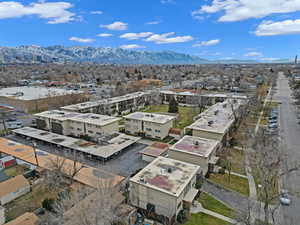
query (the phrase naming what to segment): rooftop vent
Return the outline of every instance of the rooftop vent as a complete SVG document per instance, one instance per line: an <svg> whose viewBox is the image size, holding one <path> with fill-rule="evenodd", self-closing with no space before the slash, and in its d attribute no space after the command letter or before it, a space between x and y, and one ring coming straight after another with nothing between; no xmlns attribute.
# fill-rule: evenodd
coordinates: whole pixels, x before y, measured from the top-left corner
<svg viewBox="0 0 300 225"><path fill-rule="evenodd" d="M208 121L208 126L211 126L214 122L215 121Z"/></svg>
<svg viewBox="0 0 300 225"><path fill-rule="evenodd" d="M147 183L143 177L141 177L140 180L141 183Z"/></svg>
<svg viewBox="0 0 300 225"><path fill-rule="evenodd" d="M91 116L92 119L99 119L99 117L95 116Z"/></svg>
<svg viewBox="0 0 300 225"><path fill-rule="evenodd" d="M217 110L213 112L215 113L213 114L218 115L219 111L220 110Z"/></svg>
<svg viewBox="0 0 300 225"><path fill-rule="evenodd" d="M168 173L172 173L173 172L172 168L168 168L167 171Z"/></svg>
<svg viewBox="0 0 300 225"><path fill-rule="evenodd" d="M194 141L194 145L197 146L199 146L199 142L198 141Z"/></svg>

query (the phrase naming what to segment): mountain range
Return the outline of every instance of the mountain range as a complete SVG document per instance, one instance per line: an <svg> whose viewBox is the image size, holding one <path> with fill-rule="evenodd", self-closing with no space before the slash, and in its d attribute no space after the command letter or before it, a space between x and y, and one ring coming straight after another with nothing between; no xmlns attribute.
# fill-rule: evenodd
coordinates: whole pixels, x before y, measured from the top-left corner
<svg viewBox="0 0 300 225"><path fill-rule="evenodd" d="M186 54L169 51L154 52L150 51L137 51L118 48L88 47L76 46L71 47L59 46L58 45L46 47L31 45L30 46L10 47L0 47L0 63L4 64L17 63L53 63L76 62L90 62L104 64L198 64L221 63L259 63L258 61L250 60L216 60L216 61L204 59L199 57ZM288 62L285 60L279 62L282 63Z"/></svg>

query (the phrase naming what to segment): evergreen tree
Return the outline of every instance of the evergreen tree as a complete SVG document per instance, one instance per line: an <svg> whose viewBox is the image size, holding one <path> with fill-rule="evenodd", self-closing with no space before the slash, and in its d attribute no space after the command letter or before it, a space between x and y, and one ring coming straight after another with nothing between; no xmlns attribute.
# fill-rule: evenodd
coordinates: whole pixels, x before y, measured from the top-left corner
<svg viewBox="0 0 300 225"><path fill-rule="evenodd" d="M176 98L172 97L169 102L169 108L168 112L171 113L178 113L178 102L174 99Z"/></svg>

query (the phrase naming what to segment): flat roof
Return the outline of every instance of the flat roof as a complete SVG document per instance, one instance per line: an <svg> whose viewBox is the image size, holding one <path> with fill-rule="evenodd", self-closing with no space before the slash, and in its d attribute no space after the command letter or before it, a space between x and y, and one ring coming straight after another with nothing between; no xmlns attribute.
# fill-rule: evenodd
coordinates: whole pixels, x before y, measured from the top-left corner
<svg viewBox="0 0 300 225"><path fill-rule="evenodd" d="M111 104L128 100L143 96L147 93L145 92L137 92L133 93L127 94L126 95L109 98L96 101L90 101L72 105L61 107L61 109L66 110L72 111L76 111L80 110L87 109L107 104Z"/></svg>
<svg viewBox="0 0 300 225"><path fill-rule="evenodd" d="M130 181L162 192L178 197L191 180L196 174L199 171L200 167L195 165L176 160L162 157L158 157L143 169L140 172L130 179Z"/></svg>
<svg viewBox="0 0 300 225"><path fill-rule="evenodd" d="M208 93L204 94L196 93L195 91L191 90L179 91L167 90L163 90L159 93L173 95L191 96L211 97L215 97L226 98L247 99L248 97L244 95L240 95L231 93Z"/></svg>
<svg viewBox="0 0 300 225"><path fill-rule="evenodd" d="M80 91L68 90L57 88L53 88L37 86L33 86L27 87L28 86L24 86L20 87L14 87L4 88L0 89L0 96L16 99L23 100L32 100L46 98L53 96L60 96L74 94L80 94L84 93Z"/></svg>
<svg viewBox="0 0 300 225"><path fill-rule="evenodd" d="M83 114L83 113L72 112L60 110L53 110L49 111L46 111L41 113L35 114L35 116L48 118L57 120L64 121L68 120L73 121L85 123L94 124L102 126L121 120L121 118L113 117L111 116L88 113Z"/></svg>
<svg viewBox="0 0 300 225"><path fill-rule="evenodd" d="M27 179L22 175L20 175L13 177L8 179L8 180L1 182L0 183L0 196L1 198L13 192L15 192L21 188L28 186L30 186L30 185Z"/></svg>
<svg viewBox="0 0 300 225"><path fill-rule="evenodd" d="M215 150L220 143L220 141L193 136L185 136L172 146L171 145L170 150L172 150L191 154L207 158L211 153L214 149Z"/></svg>
<svg viewBox="0 0 300 225"><path fill-rule="evenodd" d="M155 157L161 156L162 155L166 152L168 151L169 147L169 145L165 143L160 142L156 142L152 144L152 145L145 148L139 152L141 154L150 156Z"/></svg>
<svg viewBox="0 0 300 225"><path fill-rule="evenodd" d="M124 178L124 177L119 176L100 169L91 167L77 162L76 163L79 169L83 165L85 166L75 175L74 179L80 183L87 185L91 187L98 188L102 181L110 180L115 185L119 184ZM37 161L36 161L33 147L26 145L4 138L0 138L0 152L10 155L34 165L37 165ZM66 159L60 156L55 155L38 149L36 149L37 156L38 160L38 166L47 169L52 170L51 162L59 160L64 160L64 167L63 171L72 171L72 168L74 168L74 160Z"/></svg>
<svg viewBox="0 0 300 225"><path fill-rule="evenodd" d="M160 114L154 113L139 112L135 112L125 116L124 117L124 118L129 119L142 120L147 122L151 122L155 123L164 124L170 121L175 119L177 117L173 116Z"/></svg>
<svg viewBox="0 0 300 225"><path fill-rule="evenodd" d="M131 136L121 133L117 133L110 135L100 137L103 143L102 144L91 142L54 133L29 127L22 128L13 130L14 133L26 136L32 138L64 147L88 154L106 159L135 143L141 138L138 137Z"/></svg>
<svg viewBox="0 0 300 225"><path fill-rule="evenodd" d="M233 124L234 120L234 116L232 110L231 103L228 101L232 101L227 99L227 100L221 103L218 103L212 106L205 111L199 115L200 118L194 122L194 123L187 127L188 129L199 130L216 133L223 134L227 131L229 127ZM241 104L241 100L237 100L233 105L234 109L237 109Z"/></svg>
<svg viewBox="0 0 300 225"><path fill-rule="evenodd" d="M38 223L38 217L33 213L26 212L26 213L9 222L4 224L5 225L37 225Z"/></svg>

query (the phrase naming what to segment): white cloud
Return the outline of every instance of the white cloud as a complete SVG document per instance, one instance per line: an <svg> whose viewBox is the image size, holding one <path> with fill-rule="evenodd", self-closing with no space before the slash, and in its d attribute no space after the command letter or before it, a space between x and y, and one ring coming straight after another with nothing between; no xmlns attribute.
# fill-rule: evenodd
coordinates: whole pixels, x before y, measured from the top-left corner
<svg viewBox="0 0 300 225"><path fill-rule="evenodd" d="M5 1L0 3L0 19L13 18L27 16L32 15L36 15L41 18L47 19L49 24L67 23L74 20L75 14L67 10L73 7L72 3L64 2L45 2L31 3L26 6L21 3L13 1Z"/></svg>
<svg viewBox="0 0 300 225"><path fill-rule="evenodd" d="M151 22L147 22L146 25L156 25L161 23L161 21L149 21Z"/></svg>
<svg viewBox="0 0 300 225"><path fill-rule="evenodd" d="M262 18L269 15L274 14L286 13L295 12L300 10L300 0L213 0L210 5L204 5L199 9L191 13L195 16L205 13L211 14L219 12L224 12L224 15L217 19L222 22L229 22L245 20L251 18Z"/></svg>
<svg viewBox="0 0 300 225"><path fill-rule="evenodd" d="M194 39L193 37L188 35L186 36L179 36L169 37L172 36L176 33L174 32L168 32L170 33L158 34L154 34L144 40L148 42L153 42L157 44L164 44L175 43L179 43L191 41Z"/></svg>
<svg viewBox="0 0 300 225"><path fill-rule="evenodd" d="M94 39L86 38L72 37L68 39L71 41L73 41L83 43L91 43L95 41Z"/></svg>
<svg viewBox="0 0 300 225"><path fill-rule="evenodd" d="M258 52L249 52L247 53L243 56L250 57L261 57L264 55L262 53Z"/></svg>
<svg viewBox="0 0 300 225"><path fill-rule="evenodd" d="M199 43L193 45L193 47L198 47L207 46L211 46L216 45L220 43L220 39L215 39L213 40L203 41Z"/></svg>
<svg viewBox="0 0 300 225"><path fill-rule="evenodd" d="M268 61L272 61L279 60L279 58L261 58L261 60Z"/></svg>
<svg viewBox="0 0 300 225"><path fill-rule="evenodd" d="M103 12L99 10L97 11L91 11L91 14L99 15L103 14Z"/></svg>
<svg viewBox="0 0 300 225"><path fill-rule="evenodd" d="M143 46L135 44L131 44L129 45L121 45L120 48L125 49L132 49L145 48L145 46Z"/></svg>
<svg viewBox="0 0 300 225"><path fill-rule="evenodd" d="M175 0L162 0L160 1L162 4L166 4L175 3Z"/></svg>
<svg viewBox="0 0 300 225"><path fill-rule="evenodd" d="M109 37L113 36L113 34L105 33L100 33L102 34L98 34L95 36L102 37Z"/></svg>
<svg viewBox="0 0 300 225"><path fill-rule="evenodd" d="M148 37L154 33L151 32L143 32L139 33L126 33L120 36L120 38L123 38L129 40L136 40L141 38L145 38Z"/></svg>
<svg viewBox="0 0 300 225"><path fill-rule="evenodd" d="M300 19L296 20L286 20L277 22L269 21L265 21L260 24L257 28L255 32L256 35L259 36L268 36L281 35L296 34L300 33Z"/></svg>
<svg viewBox="0 0 300 225"><path fill-rule="evenodd" d="M109 29L110 30L119 30L119 31L123 30L127 30L128 26L128 24L123 22L117 21L111 24L105 25L100 25L100 27Z"/></svg>

